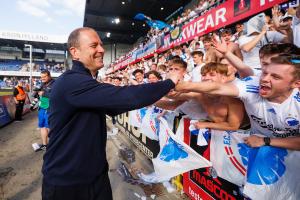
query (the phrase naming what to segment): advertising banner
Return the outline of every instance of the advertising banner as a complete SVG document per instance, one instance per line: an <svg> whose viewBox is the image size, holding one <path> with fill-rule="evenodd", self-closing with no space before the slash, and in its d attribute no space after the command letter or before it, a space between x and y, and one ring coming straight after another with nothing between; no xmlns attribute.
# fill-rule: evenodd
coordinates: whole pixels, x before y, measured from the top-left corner
<svg viewBox="0 0 300 200"><path fill-rule="evenodd" d="M0 96L0 127L1 127L14 120L15 116L16 105L14 99L13 95L7 95L5 96ZM26 95L26 99L24 105L23 111L23 115L29 112L30 110L30 100L28 96L29 95Z"/></svg>
<svg viewBox="0 0 300 200"><path fill-rule="evenodd" d="M12 95L7 95L5 96L0 96L0 127L1 127L12 121L14 119L15 111L15 103Z"/></svg>
<svg viewBox="0 0 300 200"><path fill-rule="evenodd" d="M128 112L120 115L118 115L117 120L118 124L123 128L122 132L124 132L129 139L136 145L138 149L142 151L147 157L151 159L156 157L158 154L160 149L159 144L159 142L155 140L152 140L142 133L139 128L132 126L129 123L129 112Z"/></svg>
<svg viewBox="0 0 300 200"><path fill-rule="evenodd" d="M228 0L217 7L211 10L187 24L183 26L181 32L177 32L173 33L173 36L180 35L178 39L169 42L169 47L176 46L193 39L197 36L201 36L209 33L231 24L232 24L246 18L264 11L265 10L270 8L277 4L283 3L288 1L286 0L258 0L254 1L248 0ZM167 48L166 47L167 43L164 43L163 49Z"/></svg>
<svg viewBox="0 0 300 200"><path fill-rule="evenodd" d="M197 169L183 174L183 189L186 194L193 200L197 200L204 199L206 200L219 199L233 200L238 199L244 199L240 187L228 181L217 176L217 175L213 168L204 168L200 169ZM197 135L192 135L189 129L190 123L190 119L184 119L184 142L192 147L196 151L201 155L209 160L210 160L210 144L209 141L207 146L201 146L197 145Z"/></svg>
<svg viewBox="0 0 300 200"><path fill-rule="evenodd" d="M144 56L153 52L156 50L156 40L154 40L152 41L145 46L143 52L143 56Z"/></svg>
<svg viewBox="0 0 300 200"><path fill-rule="evenodd" d="M119 61L115 69L121 68L137 59L140 59L155 51L162 52L171 48L194 39L195 37L204 35L217 30L234 23L264 11L272 7L277 4L281 4L284 3L281 8L295 7L299 4L299 0L288 1L286 0L258 0L254 1L248 0L229 0L212 9L185 25L181 25L177 27L169 34L162 37L160 43L154 42L149 44L144 47L144 49L137 50L133 58L126 62Z"/></svg>

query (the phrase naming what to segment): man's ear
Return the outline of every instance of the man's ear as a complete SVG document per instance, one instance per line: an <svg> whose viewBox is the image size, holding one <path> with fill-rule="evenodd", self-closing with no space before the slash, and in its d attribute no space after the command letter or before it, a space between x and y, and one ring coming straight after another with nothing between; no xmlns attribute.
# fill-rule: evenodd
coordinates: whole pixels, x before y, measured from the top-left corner
<svg viewBox="0 0 300 200"><path fill-rule="evenodd" d="M76 47L73 47L69 48L69 51L71 55L74 60L79 60L79 56L78 52L79 54L78 50L79 51Z"/></svg>
<svg viewBox="0 0 300 200"><path fill-rule="evenodd" d="M292 88L296 88L300 89L300 79L295 81L292 83Z"/></svg>
<svg viewBox="0 0 300 200"><path fill-rule="evenodd" d="M228 80L228 76L224 75L222 75L221 78L222 83L226 83Z"/></svg>

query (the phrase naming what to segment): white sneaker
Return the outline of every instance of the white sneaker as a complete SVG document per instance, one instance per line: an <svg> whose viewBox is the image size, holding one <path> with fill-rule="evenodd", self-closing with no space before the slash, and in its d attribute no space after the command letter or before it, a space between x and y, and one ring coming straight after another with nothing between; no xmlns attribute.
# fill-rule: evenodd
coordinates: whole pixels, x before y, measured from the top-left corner
<svg viewBox="0 0 300 200"><path fill-rule="evenodd" d="M33 143L32 146L33 150L36 151L40 150L40 145L37 143Z"/></svg>

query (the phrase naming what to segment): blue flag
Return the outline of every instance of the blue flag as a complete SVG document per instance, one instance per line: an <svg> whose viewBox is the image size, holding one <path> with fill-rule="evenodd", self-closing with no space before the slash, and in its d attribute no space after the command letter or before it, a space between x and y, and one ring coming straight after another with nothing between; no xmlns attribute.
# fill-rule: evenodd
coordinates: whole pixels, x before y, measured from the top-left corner
<svg viewBox="0 0 300 200"><path fill-rule="evenodd" d="M136 20L145 21L150 27L161 30L165 28L166 27L170 27L168 28L172 27L168 24L162 21L158 20L153 20L149 17L143 14L144 13L139 13L133 18Z"/></svg>

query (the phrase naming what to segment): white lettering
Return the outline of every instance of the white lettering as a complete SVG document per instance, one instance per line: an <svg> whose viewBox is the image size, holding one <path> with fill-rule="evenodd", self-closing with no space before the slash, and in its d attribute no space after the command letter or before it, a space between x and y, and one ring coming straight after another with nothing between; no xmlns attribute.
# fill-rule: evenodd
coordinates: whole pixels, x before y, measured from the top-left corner
<svg viewBox="0 0 300 200"><path fill-rule="evenodd" d="M216 11L216 25L219 25L220 21L221 20L224 24L226 21L225 15L226 13L226 8L224 8L226 7L222 8Z"/></svg>
<svg viewBox="0 0 300 200"><path fill-rule="evenodd" d="M62 35L61 36L55 35L47 35L32 33L11 32L9 32L11 31L0 31L0 38L6 39L19 40L31 41L46 42L60 43L64 43L67 41L67 37Z"/></svg>
<svg viewBox="0 0 300 200"><path fill-rule="evenodd" d="M195 34L197 23L192 23L194 24L191 24L186 28L187 30L186 29L187 33L187 37L189 38L194 36Z"/></svg>
<svg viewBox="0 0 300 200"><path fill-rule="evenodd" d="M204 18L201 18L201 19L197 21L197 34L201 33L202 32L206 30L203 28L203 24Z"/></svg>
<svg viewBox="0 0 300 200"><path fill-rule="evenodd" d="M202 199L199 194L193 191L189 185L189 194L196 200L202 200Z"/></svg>
<svg viewBox="0 0 300 200"><path fill-rule="evenodd" d="M212 28L214 27L214 23L213 18L211 14L210 13L207 17L205 27L205 29L206 31L209 26Z"/></svg>
<svg viewBox="0 0 300 200"><path fill-rule="evenodd" d="M264 6L266 3L266 1L269 2L273 2L274 0L260 0L260 6Z"/></svg>

